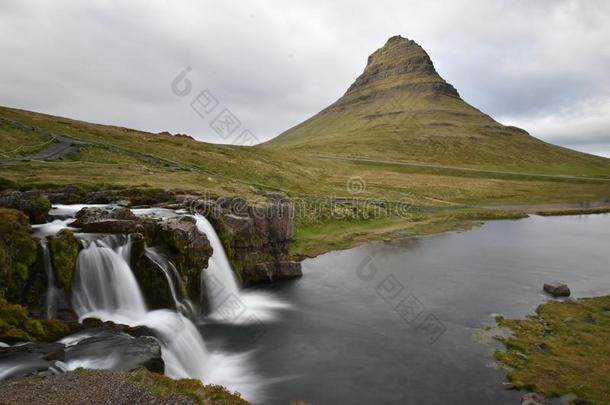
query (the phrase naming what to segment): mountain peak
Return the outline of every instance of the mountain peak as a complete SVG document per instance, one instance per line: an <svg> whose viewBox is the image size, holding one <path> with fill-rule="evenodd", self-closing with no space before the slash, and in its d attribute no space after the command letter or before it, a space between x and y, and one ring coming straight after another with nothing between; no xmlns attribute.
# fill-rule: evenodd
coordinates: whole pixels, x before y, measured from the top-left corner
<svg viewBox="0 0 610 405"><path fill-rule="evenodd" d="M378 49L368 57L367 64L364 71L348 89L345 96L350 94L383 90L385 91L398 88L405 90L409 88L416 93L428 92L432 94L442 94L446 96L459 97L458 92L438 75L428 54L419 44L412 40L397 35L389 38L384 46Z"/></svg>

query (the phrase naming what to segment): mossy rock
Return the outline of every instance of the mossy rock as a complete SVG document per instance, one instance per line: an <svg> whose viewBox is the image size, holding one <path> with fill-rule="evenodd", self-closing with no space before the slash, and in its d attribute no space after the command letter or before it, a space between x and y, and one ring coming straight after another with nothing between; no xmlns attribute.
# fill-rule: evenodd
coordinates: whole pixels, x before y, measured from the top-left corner
<svg viewBox="0 0 610 405"><path fill-rule="evenodd" d="M4 297L0 297L0 342L11 344L26 341L40 341L49 342L56 341L82 328L78 323L72 322L64 322L52 319L40 319L28 317L27 310L24 306L16 304L9 303Z"/></svg>
<svg viewBox="0 0 610 405"><path fill-rule="evenodd" d="M55 235L48 237L49 247L52 265L56 280L57 285L65 291L70 293L73 275L76 269L77 258L82 246L80 242L69 229L63 229Z"/></svg>
<svg viewBox="0 0 610 405"><path fill-rule="evenodd" d="M14 209L0 208L0 293L12 300L19 301L22 297L24 290L31 275L31 270L37 261L38 255L38 241L31 236L31 228L29 224L28 219L24 214Z"/></svg>

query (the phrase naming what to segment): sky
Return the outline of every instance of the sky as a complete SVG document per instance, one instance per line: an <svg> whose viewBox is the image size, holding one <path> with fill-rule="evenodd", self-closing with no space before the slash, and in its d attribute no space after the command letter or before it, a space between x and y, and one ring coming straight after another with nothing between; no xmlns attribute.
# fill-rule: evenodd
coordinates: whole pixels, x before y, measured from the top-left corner
<svg viewBox="0 0 610 405"><path fill-rule="evenodd" d="M466 101L503 123L519 126L541 139L591 153L610 157L610 6L609 0L467 1L316 1L156 0L101 1L57 0L53 1L3 0L0 4L0 105L155 132L185 133L207 142L226 143L232 140L218 136L210 125L217 112L227 110L240 122L240 130L249 130L260 142L271 138L313 115L340 97L365 67L367 57L395 34L417 41L429 53L440 75L456 87Z"/></svg>

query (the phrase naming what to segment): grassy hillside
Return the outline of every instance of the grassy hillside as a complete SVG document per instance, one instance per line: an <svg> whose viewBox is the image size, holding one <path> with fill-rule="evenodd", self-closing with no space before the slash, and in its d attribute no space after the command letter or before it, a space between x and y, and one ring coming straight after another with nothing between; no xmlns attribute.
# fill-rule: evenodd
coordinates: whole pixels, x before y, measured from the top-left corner
<svg viewBox="0 0 610 405"><path fill-rule="evenodd" d="M339 100L316 115L261 146L262 150L277 150L311 154L321 153L344 156L354 156L497 170L610 177L610 160L570 150L540 141L521 129L504 126L463 101L456 90L439 76L426 52L415 42L399 37L394 37L371 55L363 73Z"/></svg>
<svg viewBox="0 0 610 405"><path fill-rule="evenodd" d="M362 241L396 235L418 234L467 227L477 220L498 217L514 216L501 210L491 211L482 207L523 204L574 203L585 201L598 201L610 198L610 181L605 179L581 178L569 175L552 177L538 173L503 172L450 167L406 165L389 161L339 160L281 150L208 144L184 137L147 133L131 129L95 124L0 106L0 137L3 147L2 152L50 141L53 133L74 139L75 144L68 153L58 158L35 160L24 159L0 160L0 188L54 188L69 185L91 190L114 188L158 188L224 195L243 195L252 200L264 199L267 191L280 191L298 201L303 213L297 219L297 239L293 247L295 254L315 254L332 248L347 247ZM413 206L406 215L363 216L356 202L368 200L407 203ZM347 210L357 215L334 215L340 210Z"/></svg>

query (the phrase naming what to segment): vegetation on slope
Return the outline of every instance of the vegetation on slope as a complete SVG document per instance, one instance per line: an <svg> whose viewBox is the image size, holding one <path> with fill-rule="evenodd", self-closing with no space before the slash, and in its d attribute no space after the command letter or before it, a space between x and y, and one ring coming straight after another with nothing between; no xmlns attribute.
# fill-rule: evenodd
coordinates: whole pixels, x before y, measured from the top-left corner
<svg viewBox="0 0 610 405"><path fill-rule="evenodd" d="M371 55L363 73L339 100L316 115L261 146L264 150L278 150L312 154L328 154L338 156L355 156L373 158L522 172L570 174L584 176L609 176L609 160L541 142L521 129L502 125L462 100L456 90L438 75L427 53L414 42L398 36L390 38L386 44Z"/></svg>
<svg viewBox="0 0 610 405"><path fill-rule="evenodd" d="M514 336L504 340L507 351L496 351L496 357L513 369L508 374L508 378L517 388L526 388L549 397L556 397L571 393L594 403L605 404L610 402L610 344L610 296L562 302L552 300L538 307L535 314L523 320L504 319L500 317L496 320L500 326L509 328Z"/></svg>

